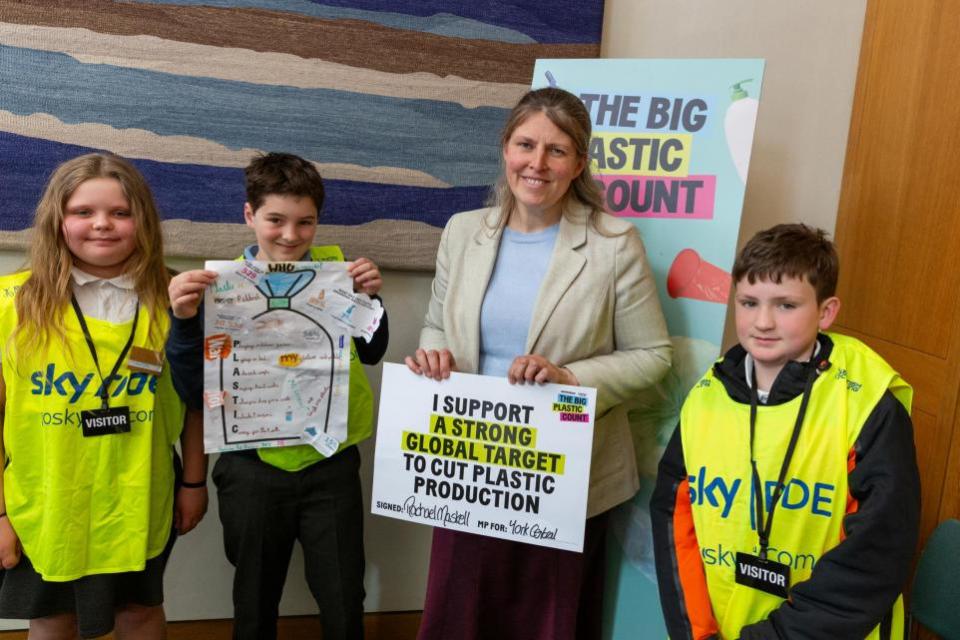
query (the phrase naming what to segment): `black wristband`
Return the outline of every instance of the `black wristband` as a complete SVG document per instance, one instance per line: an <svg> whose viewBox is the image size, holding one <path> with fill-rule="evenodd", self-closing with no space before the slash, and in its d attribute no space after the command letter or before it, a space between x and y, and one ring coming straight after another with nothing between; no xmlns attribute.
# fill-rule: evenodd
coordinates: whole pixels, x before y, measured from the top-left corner
<svg viewBox="0 0 960 640"><path fill-rule="evenodd" d="M0 518L7 517L7 512L5 511L1 512L0 513Z"/></svg>
<svg viewBox="0 0 960 640"><path fill-rule="evenodd" d="M183 488L193 489L206 488L207 486L206 480L197 482L193 482L181 481L180 486Z"/></svg>

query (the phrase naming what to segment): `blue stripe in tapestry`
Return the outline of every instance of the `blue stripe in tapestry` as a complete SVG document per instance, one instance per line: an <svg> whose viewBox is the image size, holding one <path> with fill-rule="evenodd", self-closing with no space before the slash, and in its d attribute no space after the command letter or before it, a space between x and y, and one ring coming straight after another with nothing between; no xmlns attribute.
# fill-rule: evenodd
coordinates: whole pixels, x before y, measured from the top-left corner
<svg viewBox="0 0 960 640"><path fill-rule="evenodd" d="M232 147L250 146L262 149L282 149L321 162L345 162L368 166L383 165L421 170L455 186L488 185L497 178L498 138L507 110L485 107L470 110L448 102L395 99L330 90L269 86L166 74L97 64L82 64L64 54L0 46L0 56L12 63L0 66L4 109L23 115L44 111L67 123L99 122L121 129L137 127L167 136L178 135L201 137ZM342 134L350 129L362 132L360 141Z"/></svg>
<svg viewBox="0 0 960 640"><path fill-rule="evenodd" d="M373 11L315 3L308 0L295 1L283 0L135 0L140 4L154 4L227 8L255 8L296 13L318 18L362 20L393 28L416 31L460 38L490 40L514 43L532 43L537 41L521 31L489 24L449 13L440 12L430 15L417 16L389 11Z"/></svg>
<svg viewBox="0 0 960 640"><path fill-rule="evenodd" d="M539 42L566 43L584 43L599 42L602 28L603 3L574 0L526 0L522 2L506 2L498 0L324 0L315 4L345 7L374 11L395 11L420 16L428 16L440 13L450 13L513 29L525 33Z"/></svg>
<svg viewBox="0 0 960 640"><path fill-rule="evenodd" d="M379 219L416 220L441 227L452 213L478 207L489 193L488 187L469 187L437 189L325 179L326 201L320 216L323 224L356 225ZM163 219L181 218L201 222L241 223L245 195L242 169L133 160L151 186ZM19 230L32 226L33 209L54 166L77 155L101 150L73 145L55 143L0 132L0 175L8 176L19 185L16 190L0 188L0 211L9 212L0 217L0 229Z"/></svg>

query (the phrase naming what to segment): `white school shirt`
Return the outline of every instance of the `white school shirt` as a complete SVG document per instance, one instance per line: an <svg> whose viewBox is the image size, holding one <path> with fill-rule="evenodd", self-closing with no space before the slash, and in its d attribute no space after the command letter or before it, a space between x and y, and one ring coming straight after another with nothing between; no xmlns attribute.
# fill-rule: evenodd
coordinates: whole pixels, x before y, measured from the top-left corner
<svg viewBox="0 0 960 640"><path fill-rule="evenodd" d="M95 276L73 267L71 273L73 293L83 314L88 317L113 323L121 323L131 320L136 309L137 297L134 280L127 274L108 279Z"/></svg>

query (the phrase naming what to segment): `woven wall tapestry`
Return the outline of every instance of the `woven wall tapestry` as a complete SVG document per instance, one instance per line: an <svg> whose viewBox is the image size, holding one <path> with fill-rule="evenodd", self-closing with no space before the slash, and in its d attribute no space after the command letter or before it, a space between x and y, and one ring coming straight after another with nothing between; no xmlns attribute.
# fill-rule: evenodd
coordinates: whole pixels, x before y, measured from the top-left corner
<svg viewBox="0 0 960 640"><path fill-rule="evenodd" d="M309 0L24 1L0 0L0 248L25 248L34 207L53 168L66 159L91 150L108 150L132 159L149 180L164 218L168 255L232 258L253 236L242 224L243 166L258 151L289 151L316 163L328 187L318 240L342 245L348 256L367 255L389 269L432 269L440 230L452 213L481 206L498 174L498 136L509 109L529 86L536 58L587 58L599 55L603 0Z"/></svg>

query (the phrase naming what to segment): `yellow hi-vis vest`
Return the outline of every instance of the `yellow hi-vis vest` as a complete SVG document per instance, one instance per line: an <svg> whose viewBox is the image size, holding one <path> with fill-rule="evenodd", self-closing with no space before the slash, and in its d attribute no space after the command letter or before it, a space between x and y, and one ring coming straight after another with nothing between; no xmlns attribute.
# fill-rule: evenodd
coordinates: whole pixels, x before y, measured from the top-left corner
<svg viewBox="0 0 960 640"><path fill-rule="evenodd" d="M348 403L347 438L339 445L338 452L370 437L372 433L373 411L373 394L352 339L351 339ZM326 458L311 445L295 445L284 447L261 448L256 450L260 459L269 465L288 471L298 471ZM316 262L325 261L342 262L344 257L340 247L335 245L311 247L310 252L310 259Z"/></svg>
<svg viewBox="0 0 960 640"><path fill-rule="evenodd" d="M881 358L861 342L845 336L830 334L834 347L830 357L831 367L816 380L796 449L785 479L785 489L775 512L768 551L770 559L790 566L790 586L808 579L822 555L843 540L842 521L848 510L848 457L867 418L888 389L910 411L913 389ZM749 423L750 405L732 402L711 369L690 392L681 412L681 438L688 478L692 515L712 608L723 638L738 638L742 627L765 619L783 603L783 599L735 582L734 559L737 551L756 555L759 551L750 460ZM759 474L766 497L764 514L769 513L770 502L801 402L800 396L780 406L758 406L755 452ZM903 637L903 596L895 602L891 637ZM879 626L867 638L879 638Z"/></svg>
<svg viewBox="0 0 960 640"><path fill-rule="evenodd" d="M3 348L2 370L6 388L3 433L7 466L4 472L4 492L8 516L32 564L45 581L60 582L89 575L143 570L146 561L161 554L170 536L173 510L173 472L172 443L180 436L185 410L174 390L167 365L160 376L130 371L123 364L109 386L111 407L129 406L131 432L84 438L80 424L80 411L100 408L100 378L75 315L68 305L63 313L69 349L65 350L53 339L46 351L28 350L18 359L14 342L9 339L16 327L15 292L30 274L20 273L0 278L0 344ZM107 376L131 333L132 321L117 324L85 317L95 345L103 376ZM167 331L166 314L156 342L149 340L151 315L141 307L133 345L162 352Z"/></svg>

